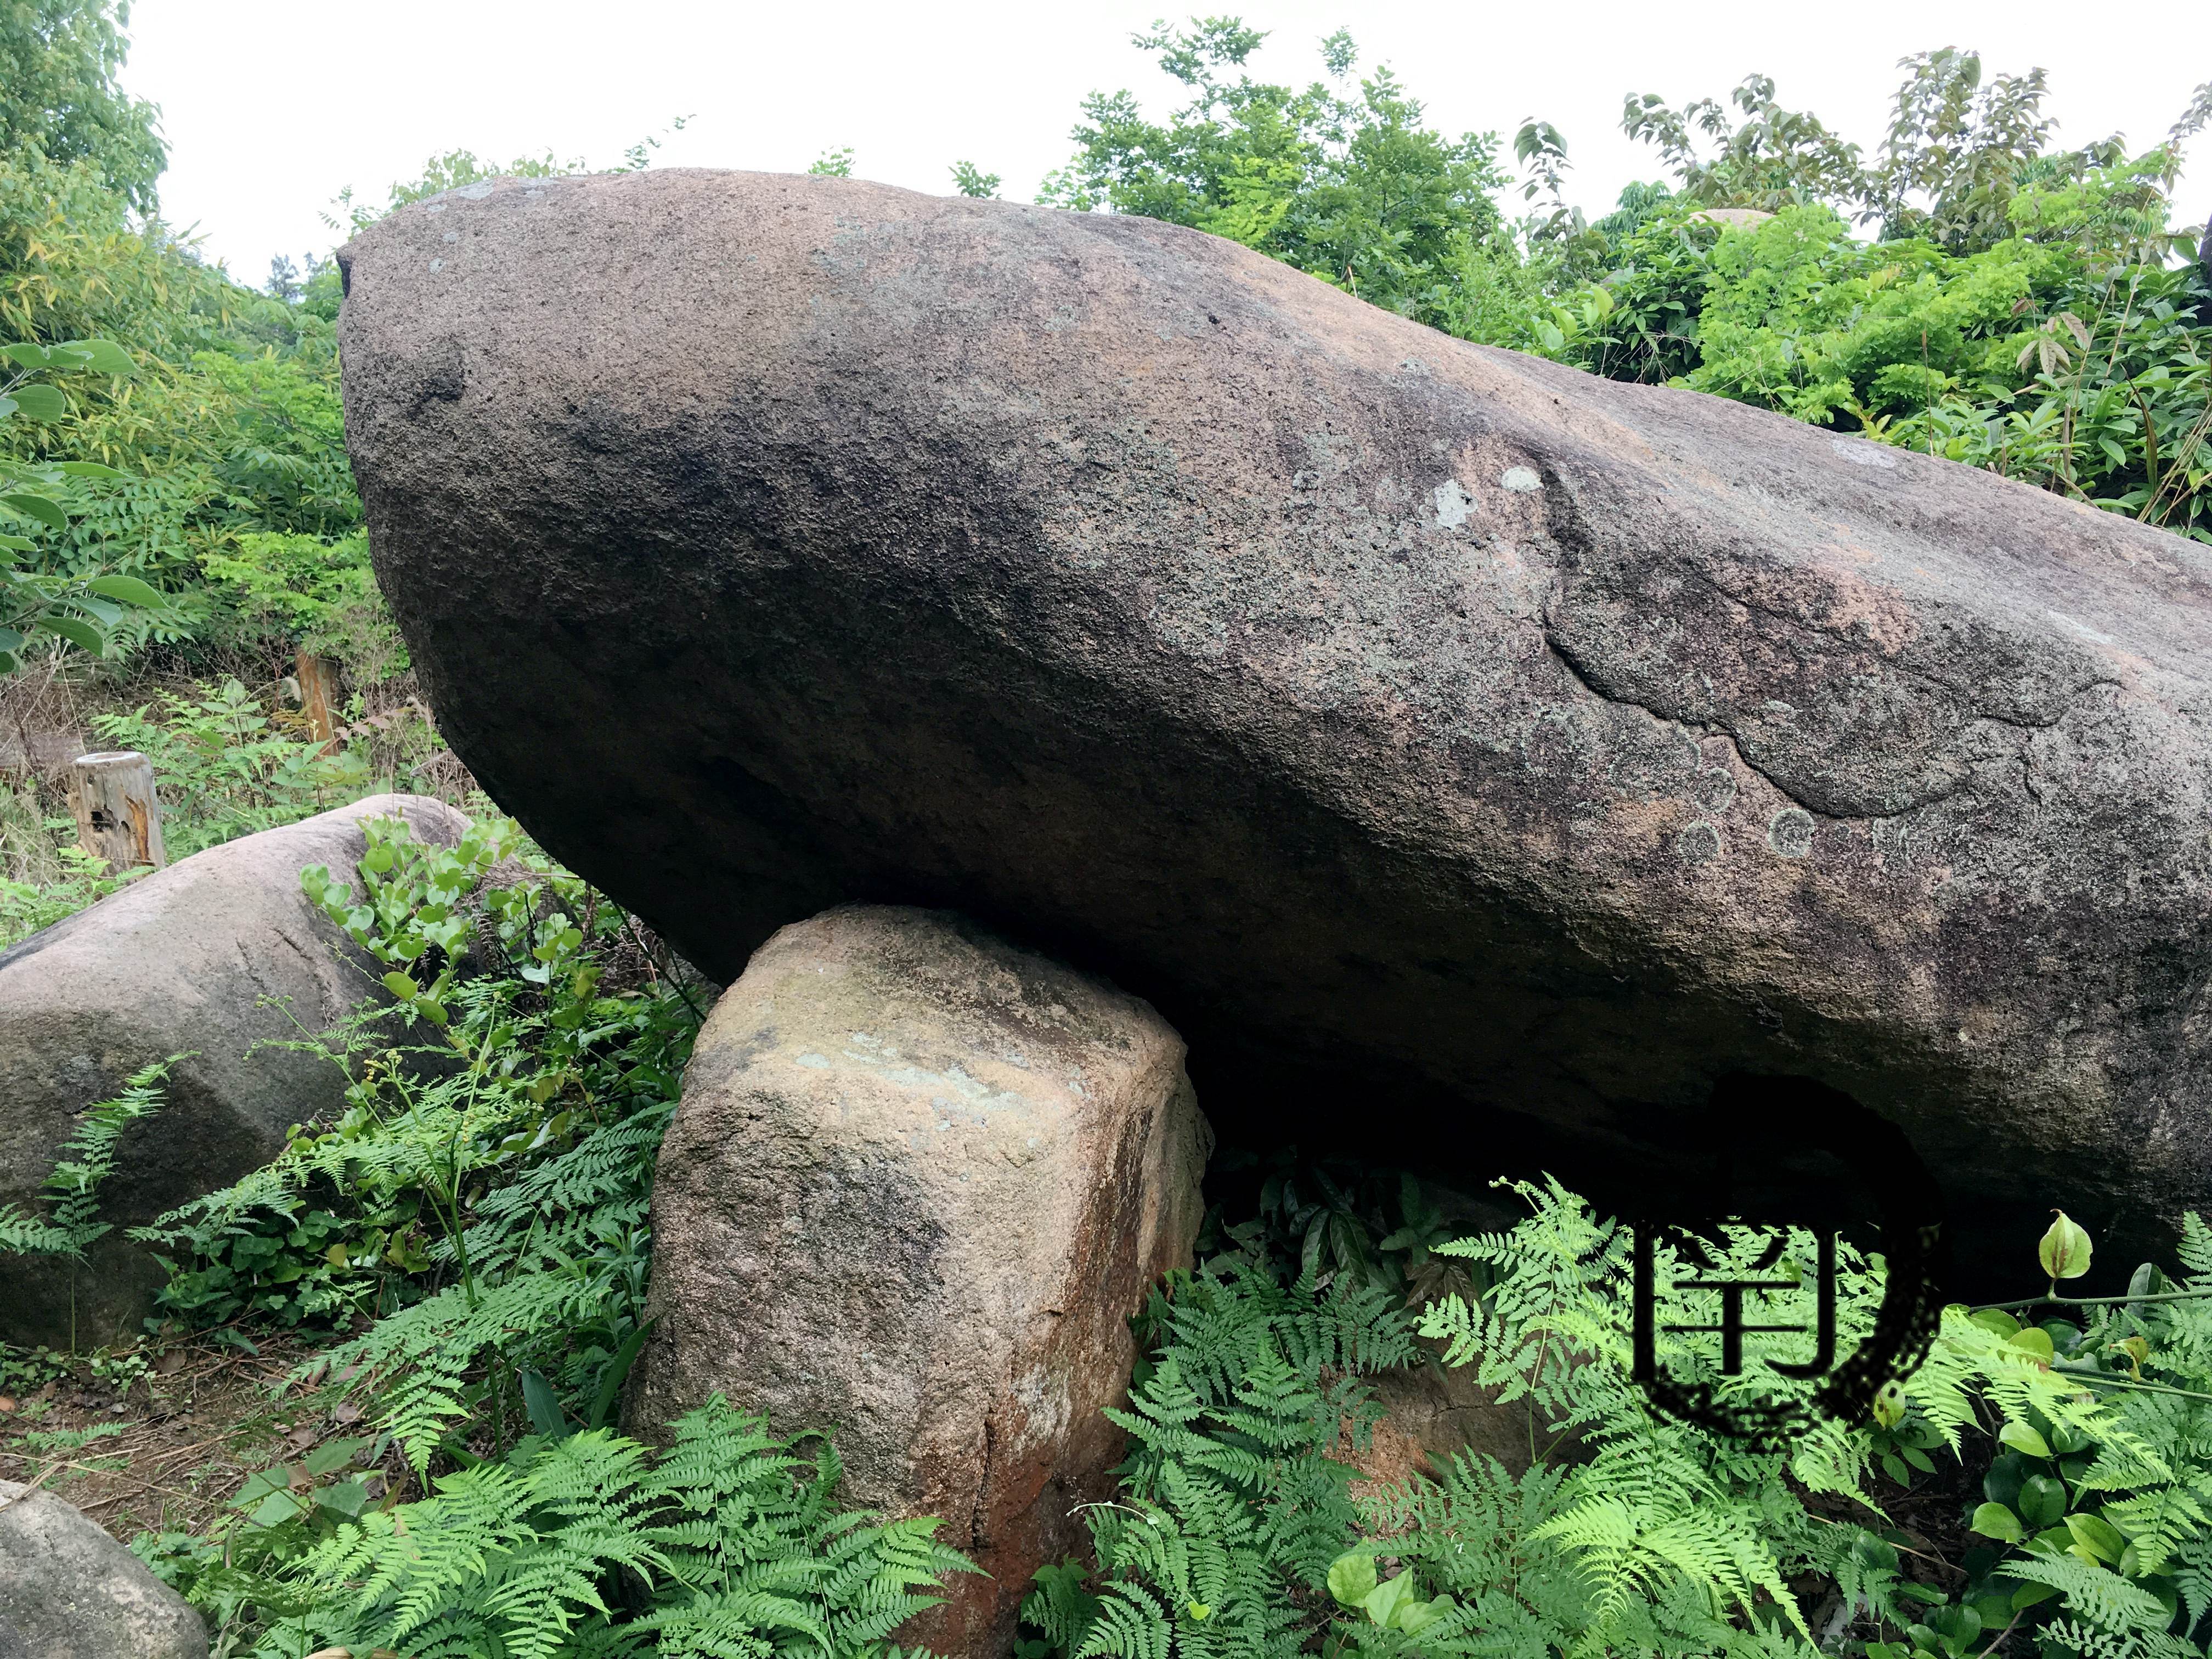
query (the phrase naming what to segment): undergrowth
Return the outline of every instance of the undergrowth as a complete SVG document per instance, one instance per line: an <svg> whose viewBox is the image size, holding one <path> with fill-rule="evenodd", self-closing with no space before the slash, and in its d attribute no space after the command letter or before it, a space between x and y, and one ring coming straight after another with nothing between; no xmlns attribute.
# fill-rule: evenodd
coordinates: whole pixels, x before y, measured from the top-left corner
<svg viewBox="0 0 2212 1659"><path fill-rule="evenodd" d="M2204 1655L2212 1569L2212 1230L2189 1219L2173 1277L2146 1263L2120 1297L2069 1300L2057 1286L2087 1270L2090 1241L2063 1217L2044 1244L2045 1294L2004 1308L1946 1310L1930 1353L1859 1425L1818 1418L1772 1449L1664 1414L1631 1376L1631 1232L1555 1182L1512 1185L1521 1221L1463 1237L1420 1185L1281 1157L1257 1169L1256 1205L1235 1225L1214 1217L1197 1267L1158 1285L1135 1322L1143 1355L1115 1421L1129 1437L1115 1499L1086 1510L1087 1549L1042 1571L1024 1601L1021 1659L1542 1659L1616 1654L1814 1659L2183 1659ZM219 1654L272 1659L332 1647L411 1656L802 1655L890 1659L899 1626L969 1564L922 1522L889 1523L837 1509L836 1453L710 1403L657 1452L610 1426L625 1376L644 1342L651 1172L700 1014L696 997L618 908L490 819L448 849L377 823L357 871L304 872L305 892L384 969L392 1006L295 1040L349 1077L341 1116L299 1129L274 1164L137 1231L169 1264L162 1318L244 1345L274 1327L319 1343L288 1385L353 1429L248 1480L213 1529L142 1537L138 1551L208 1614ZM1463 1451L1403 1480L1362 1479L1355 1468L1379 1421L1376 1380L1413 1364L1464 1370L1526 1439L1525 1460ZM0 1213L0 1249L78 1250L96 1234L100 1171L122 1125L159 1103L153 1072L87 1118L40 1212ZM1809 1396L1818 1380L1778 1375L1803 1337L1753 1334L1734 1374L1693 1328L1659 1335L1660 1364L1723 1401ZM1813 1297L1810 1237L1735 1227L1705 1245L1723 1274L1789 1280L1757 1296L1764 1323L1804 1325ZM1842 1243L1835 1313L1839 1352L1868 1334L1884 1292L1884 1266ZM1668 1240L1653 1255L1690 1328L1714 1324L1721 1304Z"/></svg>

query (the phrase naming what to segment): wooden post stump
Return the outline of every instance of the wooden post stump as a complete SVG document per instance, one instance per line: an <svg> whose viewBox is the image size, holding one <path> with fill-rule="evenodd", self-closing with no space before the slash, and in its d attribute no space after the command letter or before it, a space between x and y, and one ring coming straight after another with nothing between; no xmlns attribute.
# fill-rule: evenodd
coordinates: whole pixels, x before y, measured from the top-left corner
<svg viewBox="0 0 2212 1659"><path fill-rule="evenodd" d="M167 862L151 763L137 751L106 751L82 756L72 763L72 801L82 848L106 860L117 872L141 866L164 867Z"/></svg>
<svg viewBox="0 0 2212 1659"><path fill-rule="evenodd" d="M336 730L334 709L338 690L338 665L334 662L302 651L295 654L295 679L299 690L301 710L308 722L313 737L325 744L325 754L335 745Z"/></svg>

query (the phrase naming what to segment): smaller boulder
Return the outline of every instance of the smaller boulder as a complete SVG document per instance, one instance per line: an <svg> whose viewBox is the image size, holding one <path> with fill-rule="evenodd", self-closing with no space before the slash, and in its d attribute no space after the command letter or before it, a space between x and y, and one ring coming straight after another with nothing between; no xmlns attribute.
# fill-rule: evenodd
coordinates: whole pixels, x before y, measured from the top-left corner
<svg viewBox="0 0 2212 1659"><path fill-rule="evenodd" d="M941 1516L940 1538L973 1556L990 1577L963 1577L900 1638L969 1659L1010 1653L1018 1605L1036 1568L1082 1547L1079 1504L1110 1499L1124 1437L1102 1413L1125 1398L1134 1352L1127 1322L1160 1273L1188 1262L1201 1212L1198 1186L1212 1139L1183 1067L1184 1043L1147 1003L1005 942L954 915L905 908L848 906L780 931L719 1002L698 1040L655 1177L652 1304L658 1325L642 1359L629 1419L647 1435L718 1393L786 1433L829 1430L847 1470L841 1502L900 1516Z"/></svg>
<svg viewBox="0 0 2212 1659"><path fill-rule="evenodd" d="M82 1511L50 1492L0 1480L0 1659L207 1659L208 1638L200 1614Z"/></svg>
<svg viewBox="0 0 2212 1659"><path fill-rule="evenodd" d="M54 1256L7 1257L0 1340L57 1345L99 1343L137 1328L162 1279L158 1266L124 1231L234 1180L281 1152L288 1127L339 1110L347 1079L337 1066L312 1055L258 1045L319 1032L383 991L372 963L301 891L300 871L318 863L348 878L366 848L363 818L403 816L417 841L453 844L470 822L459 811L425 796L386 794L197 853L0 953L0 1202L29 1208L86 1107L115 1097L139 1069L179 1054L191 1054L169 1073L163 1109L127 1128L101 1195L100 1218L112 1226L81 1265Z"/></svg>

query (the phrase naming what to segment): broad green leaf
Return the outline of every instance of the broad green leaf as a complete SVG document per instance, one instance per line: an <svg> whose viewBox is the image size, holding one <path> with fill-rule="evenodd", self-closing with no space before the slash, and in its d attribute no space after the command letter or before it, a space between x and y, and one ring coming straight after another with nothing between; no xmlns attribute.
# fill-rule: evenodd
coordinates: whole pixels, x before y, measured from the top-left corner
<svg viewBox="0 0 2212 1659"><path fill-rule="evenodd" d="M1340 1605L1348 1607L1358 1607L1376 1588L1376 1579L1373 1554L1365 1551L1355 1550L1339 1557L1329 1568L1327 1581L1328 1590Z"/></svg>
<svg viewBox="0 0 2212 1659"><path fill-rule="evenodd" d="M45 348L34 343L19 342L0 346L0 357L12 361L25 368L36 369L51 367L52 360Z"/></svg>
<svg viewBox="0 0 2212 1659"><path fill-rule="evenodd" d="M420 994L419 987L410 976L401 972L392 971L382 975L382 983L392 996L403 1001L412 1001Z"/></svg>
<svg viewBox="0 0 2212 1659"><path fill-rule="evenodd" d="M0 653L13 653L22 644L25 637L21 632L10 627L0 626Z"/></svg>
<svg viewBox="0 0 2212 1659"><path fill-rule="evenodd" d="M69 600L88 614L105 629L112 629L124 616L122 606L88 595L76 595Z"/></svg>
<svg viewBox="0 0 2212 1659"><path fill-rule="evenodd" d="M13 398L0 394L0 420L3 420L16 412L18 405Z"/></svg>
<svg viewBox="0 0 2212 1659"><path fill-rule="evenodd" d="M2019 1543L2025 1535L2021 1522L2010 1509L2002 1504L1984 1502L1975 1510L1970 1523L1970 1530L2006 1543Z"/></svg>
<svg viewBox="0 0 2212 1659"><path fill-rule="evenodd" d="M66 396L58 388L40 384L27 384L16 387L9 394L20 414L29 420L51 421L60 419L67 414L69 406Z"/></svg>
<svg viewBox="0 0 2212 1659"><path fill-rule="evenodd" d="M78 618L50 614L39 619L37 627L66 641L94 655L104 653L106 643L105 636L93 623Z"/></svg>
<svg viewBox="0 0 2212 1659"><path fill-rule="evenodd" d="M2054 1477L2039 1474L2030 1477L2022 1483L2017 1508L2020 1516L2027 1526L2040 1529L2052 1528L2058 1522L2065 1510L2065 1493L2062 1483Z"/></svg>
<svg viewBox="0 0 2212 1659"><path fill-rule="evenodd" d="M112 467L96 463L82 461L64 461L58 464L57 470L67 476L92 479L113 481L125 479L129 475Z"/></svg>
<svg viewBox="0 0 2212 1659"><path fill-rule="evenodd" d="M48 497L27 493L10 493L0 495L0 502L21 515L34 520L57 530L66 529L68 521L67 514L60 504Z"/></svg>
<svg viewBox="0 0 2212 1659"><path fill-rule="evenodd" d="M288 1490L280 1490L270 1494L252 1513L249 1518L255 1526L264 1528L272 1527L295 1518L302 1512L302 1504Z"/></svg>
<svg viewBox="0 0 2212 1659"><path fill-rule="evenodd" d="M2126 1542L2109 1523L2093 1515L2074 1512L2064 1516L2064 1523L2078 1545L2092 1553L2103 1563L2117 1563L2126 1547Z"/></svg>
<svg viewBox="0 0 2212 1659"><path fill-rule="evenodd" d="M2088 1234L2061 1210L2039 1243L2038 1261L2052 1280L2077 1279L2088 1272L2094 1250Z"/></svg>
<svg viewBox="0 0 2212 1659"><path fill-rule="evenodd" d="M2006 1423L2000 1430L1997 1437L2001 1443L2032 1456L2048 1459L2051 1455L2051 1449L2042 1435L2031 1425L2024 1422L2014 1420Z"/></svg>
<svg viewBox="0 0 2212 1659"><path fill-rule="evenodd" d="M2007 1346L2030 1355L2047 1368L2055 1356L2055 1349L2049 1334L2037 1328L2029 1328L2018 1332L2008 1340Z"/></svg>
<svg viewBox="0 0 2212 1659"><path fill-rule="evenodd" d="M318 1477L331 1474L346 1466L366 1442L360 1438L341 1438L325 1442L307 1453L301 1461L309 1474Z"/></svg>
<svg viewBox="0 0 2212 1659"><path fill-rule="evenodd" d="M1364 1597L1362 1605L1373 1624L1386 1628L1392 1628L1405 1603L1416 1598L1413 1575L1409 1571L1402 1571L1392 1578L1378 1585Z"/></svg>
<svg viewBox="0 0 2212 1659"><path fill-rule="evenodd" d="M27 538L9 534L0 534L0 549L14 551L28 551L33 550L38 544Z"/></svg>
<svg viewBox="0 0 2212 1659"><path fill-rule="evenodd" d="M1440 1595L1425 1602L1410 1601L1399 1612L1399 1628L1408 1635L1414 1635L1449 1612L1456 1604L1450 1595Z"/></svg>
<svg viewBox="0 0 2212 1659"><path fill-rule="evenodd" d="M167 603L160 591L141 579L125 574L109 574L92 578L85 584L89 592L126 604L144 608L160 608Z"/></svg>
<svg viewBox="0 0 2212 1659"><path fill-rule="evenodd" d="M82 355L82 367L94 373L124 375L134 374L138 365L128 349L113 342L101 337L67 343L69 346Z"/></svg>
<svg viewBox="0 0 2212 1659"><path fill-rule="evenodd" d="M368 1502L368 1493L365 1486L357 1479L350 1479L315 1492L315 1505L350 1519L358 1516Z"/></svg>
<svg viewBox="0 0 2212 1659"><path fill-rule="evenodd" d="M521 1391L532 1425L538 1432L550 1439L560 1439L571 1431L557 1395L546 1378L536 1370L526 1368L520 1372Z"/></svg>

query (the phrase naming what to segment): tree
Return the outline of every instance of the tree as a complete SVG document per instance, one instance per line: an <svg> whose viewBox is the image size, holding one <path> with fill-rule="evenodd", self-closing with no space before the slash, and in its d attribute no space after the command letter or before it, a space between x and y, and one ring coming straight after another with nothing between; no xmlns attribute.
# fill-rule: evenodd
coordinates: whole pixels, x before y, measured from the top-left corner
<svg viewBox="0 0 2212 1659"><path fill-rule="evenodd" d="M1842 139L1811 113L1790 111L1778 103L1773 79L1753 72L1736 88L1730 100L1746 118L1734 125L1725 106L1709 97L1674 110L1656 94L1632 94L1625 100L1621 127L1628 136L1656 145L1676 179L1679 195L1704 207L1744 207L1771 212L1796 204L1853 203L1863 198L1867 188L1858 147ZM1698 135L1717 142L1717 152L1708 157L1698 154Z"/></svg>
<svg viewBox="0 0 2212 1659"><path fill-rule="evenodd" d="M2040 109L2047 90L2044 70L2034 67L2025 76L2001 76L1984 85L1979 54L1947 47L1899 60L1909 74L1894 99L1894 112L1880 163L1867 179L1867 216L1879 216L1884 241L1923 235L1954 252L1978 252L2012 234L2008 210L2025 171L2040 155L2056 122Z"/></svg>
<svg viewBox="0 0 2212 1659"><path fill-rule="evenodd" d="M113 81L127 54L128 0L9 0L0 6L0 151L13 155L31 148L64 167L88 162L101 179L143 214L155 210L156 179L166 164L166 147L156 133L157 107L122 91Z"/></svg>
<svg viewBox="0 0 2212 1659"><path fill-rule="evenodd" d="M1093 94L1073 136L1079 149L1069 165L1048 178L1039 200L1080 210L1104 209L1195 227L1241 242L1384 306L1433 321L1455 259L1499 224L1491 193L1504 185L1494 133L1449 139L1425 126L1423 110L1385 67L1352 87L1358 49L1342 31L1321 43L1326 80L1301 89L1253 80L1243 67L1266 36L1231 17L1134 37L1194 97L1163 125L1147 120L1132 93Z"/></svg>

